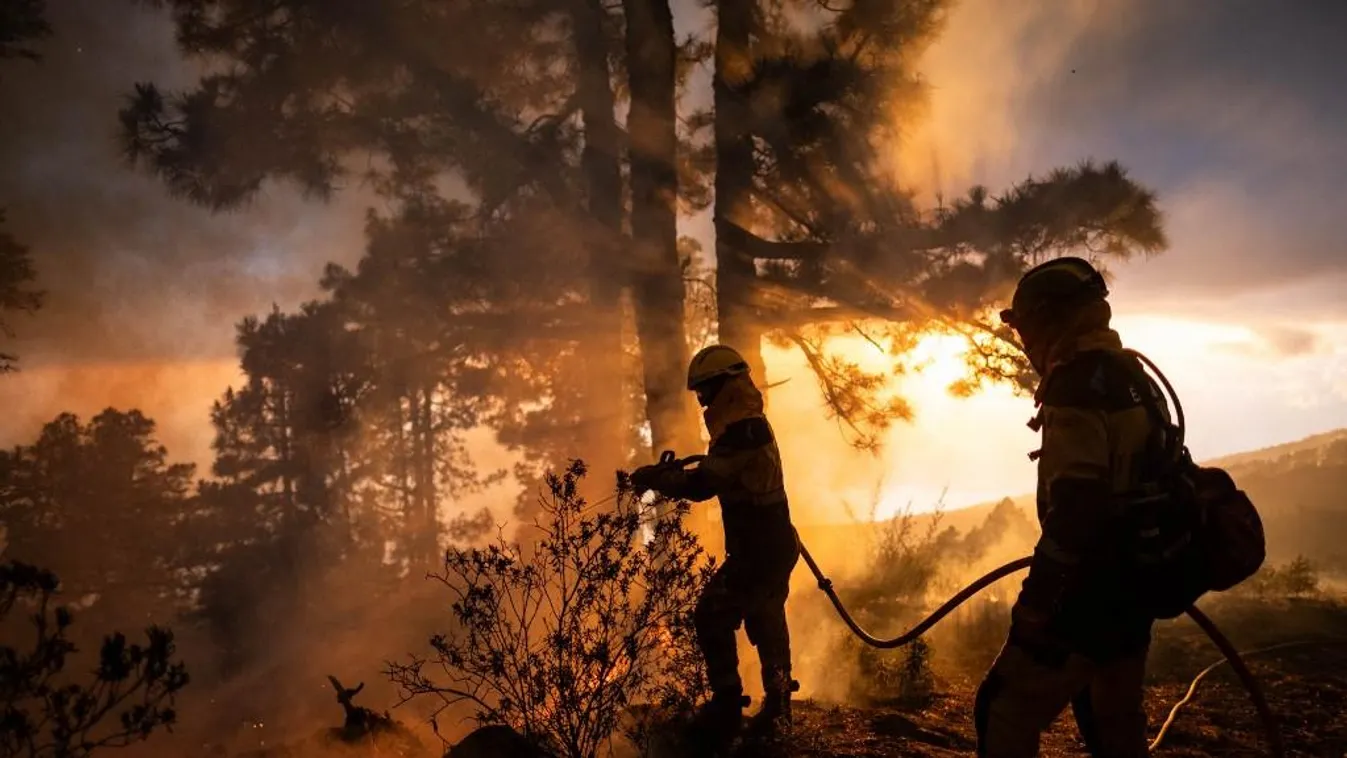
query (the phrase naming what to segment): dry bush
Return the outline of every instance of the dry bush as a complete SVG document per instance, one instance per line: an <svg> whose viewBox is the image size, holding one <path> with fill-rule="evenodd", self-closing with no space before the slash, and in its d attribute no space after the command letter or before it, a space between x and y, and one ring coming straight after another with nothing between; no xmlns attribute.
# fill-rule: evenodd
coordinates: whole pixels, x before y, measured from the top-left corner
<svg viewBox="0 0 1347 758"><path fill-rule="evenodd" d="M1001 561L997 554L1007 547L1019 548L1021 542L1031 543L1035 528L1026 515L1008 499L994 507L981 524L963 533L951 527L942 528L943 512L939 502L931 514L920 516L907 509L887 521L876 524L870 546L870 571L838 588L842 601L860 624L881 637L895 634L910 628L975 577ZM935 663L946 664L961 672L981 670L991 661L1003 642L1008 628L1011 601L1022 577L1009 577L971 599L933 629L919 643L900 650L879 650L866 646L844 629L833 653L853 666L848 700L924 707L938 688Z"/></svg>
<svg viewBox="0 0 1347 758"><path fill-rule="evenodd" d="M938 507L925 525L920 525L909 507L887 521L877 523L869 547L869 570L859 577L837 587L839 597L856 620L874 633L884 635L908 627L926 611L927 599L940 575L940 511ZM865 703L881 702L917 707L926 704L935 691L935 680L930 666L932 649L927 639L901 650L880 650L867 646L843 628L831 654L848 663L855 673L849 680L848 700Z"/></svg>
<svg viewBox="0 0 1347 758"><path fill-rule="evenodd" d="M451 611L456 630L432 638L433 655L390 666L389 675L407 697L437 702L436 715L456 705L468 709L479 724L507 724L551 753L568 758L590 758L611 741L634 705L682 708L694 704L704 689L700 657L695 654L691 612L711 569L697 540L681 523L687 504L673 504L666 516L656 517L623 486L610 504L589 505L576 493L585 465L575 461L561 476L550 474L536 527L541 536L528 550L502 536L485 549L449 549L439 580L453 596Z"/></svg>
<svg viewBox="0 0 1347 758"><path fill-rule="evenodd" d="M146 645L131 643L119 632L104 637L92 683L72 682L65 674L66 664L77 651L68 636L74 618L68 607L52 605L60 583L54 573L16 561L0 565L0 627L9 639L17 639L17 626L9 614L18 606L28 608L31 643L25 647L0 645L0 755L31 758L83 758L104 747L121 747L149 738L156 730L170 728L175 721L174 696L189 682L183 663L173 660L175 649L172 631L155 627L148 629Z"/></svg>
<svg viewBox="0 0 1347 758"><path fill-rule="evenodd" d="M1319 567L1303 555L1279 567L1267 562L1251 577L1234 588L1231 592L1237 596L1252 597L1264 599L1304 598L1319 595L1321 587L1321 576Z"/></svg>

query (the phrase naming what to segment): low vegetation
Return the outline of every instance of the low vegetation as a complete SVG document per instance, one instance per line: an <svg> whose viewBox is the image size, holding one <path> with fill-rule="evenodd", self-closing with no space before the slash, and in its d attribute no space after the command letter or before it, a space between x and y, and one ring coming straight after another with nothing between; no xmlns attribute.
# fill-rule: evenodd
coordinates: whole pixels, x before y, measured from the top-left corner
<svg viewBox="0 0 1347 758"><path fill-rule="evenodd" d="M562 475L549 475L533 545L520 545L502 536L486 548L449 549L443 572L435 576L452 596L449 613L455 628L431 639L432 654L390 666L389 674L408 698L434 702L435 716L465 708L480 725L507 725L556 757L591 758L614 739L633 705L680 712L696 704L704 688L699 655L695 653L691 613L711 568L694 536L681 524L686 505L675 504L663 515L622 489L613 503L587 504L577 492L585 467L576 461Z"/></svg>
<svg viewBox="0 0 1347 758"><path fill-rule="evenodd" d="M104 637L90 680L71 675L69 664L78 659L78 649L68 636L75 617L69 606L57 604L60 582L55 574L32 565L11 561L0 565L0 628L7 643L0 645L0 755L27 758L85 758L105 748L121 747L147 739L158 730L171 728L177 719L174 697L189 681L184 665L175 659L174 635L168 630L151 626L143 643L132 643L120 631ZM24 621L11 617L17 611Z"/></svg>

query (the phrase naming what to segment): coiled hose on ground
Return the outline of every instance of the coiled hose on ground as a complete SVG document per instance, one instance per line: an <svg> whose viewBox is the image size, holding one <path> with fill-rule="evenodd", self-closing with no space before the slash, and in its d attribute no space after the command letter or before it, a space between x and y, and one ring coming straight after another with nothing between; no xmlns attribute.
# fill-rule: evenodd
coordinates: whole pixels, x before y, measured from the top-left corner
<svg viewBox="0 0 1347 758"><path fill-rule="evenodd" d="M1032 558L1024 557L1007 563L985 574L961 590L919 623L899 636L888 639L875 637L860 626L849 613L834 590L832 583L822 572L804 545L799 542L801 556L842 619L858 639L871 646L882 649L893 649L907 645L919 637L951 612L985 588L1004 577L1029 567ZM1244 663L1239 653L1208 617L1193 606L1186 613L1204 631L1225 657L1222 661L1201 672L1191 685L1185 698L1175 705L1162 728L1150 745L1151 750L1158 748L1174 722L1181 707L1192 698L1200 681L1220 664L1228 661L1247 690L1264 726L1271 753L1278 758L1284 757L1284 749L1276 720L1257 681ZM1289 643L1253 652L1264 652L1307 643Z"/></svg>

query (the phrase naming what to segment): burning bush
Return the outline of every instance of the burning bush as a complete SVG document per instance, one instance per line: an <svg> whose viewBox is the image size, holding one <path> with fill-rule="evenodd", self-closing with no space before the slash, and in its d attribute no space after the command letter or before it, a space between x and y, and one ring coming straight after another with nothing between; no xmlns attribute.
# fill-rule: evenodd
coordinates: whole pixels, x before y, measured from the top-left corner
<svg viewBox="0 0 1347 758"><path fill-rule="evenodd" d="M622 487L609 506L601 502L589 507L576 491L585 465L574 461L562 476L548 474L549 497L543 498L538 541L527 549L502 537L485 549L449 549L443 573L435 576L453 595L452 613L458 630L432 638L433 656L390 666L389 675L408 698L438 699L436 715L455 704L470 707L479 724L507 724L555 754L573 758L590 758L610 740L632 705L692 706L704 688L700 660L693 650L692 609L711 569L696 538L681 525L687 505L674 503L665 515L656 517Z"/></svg>
<svg viewBox="0 0 1347 758"><path fill-rule="evenodd" d="M172 660L175 648L171 631L151 626L146 645L130 644L120 632L104 638L92 684L62 682L67 659L78 651L66 635L74 620L71 611L63 606L51 607L60 582L54 573L26 564L10 561L0 566L0 627L11 640L14 623L8 616L17 604L31 607L32 645L26 649L0 645L0 755L61 758L82 758L103 747L121 747L149 737L157 728L170 728L176 719L173 696L189 681L183 664Z"/></svg>

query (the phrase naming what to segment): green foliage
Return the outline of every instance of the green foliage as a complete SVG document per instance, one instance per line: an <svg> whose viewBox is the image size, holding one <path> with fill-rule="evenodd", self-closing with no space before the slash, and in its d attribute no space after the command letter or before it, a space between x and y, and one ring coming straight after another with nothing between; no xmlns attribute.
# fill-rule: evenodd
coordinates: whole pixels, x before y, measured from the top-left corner
<svg viewBox="0 0 1347 758"><path fill-rule="evenodd" d="M12 560L0 566L0 629L6 629L5 640L17 640L21 634L10 614L17 606L31 610L26 645L0 645L0 755L30 758L83 758L104 747L120 747L149 738L156 730L175 724L174 696L189 682L184 664L173 660L175 649L172 632L158 627L149 627L145 644L131 643L119 632L104 638L91 683L71 682L65 671L68 660L78 651L67 636L74 619L68 607L51 605L59 583L54 573Z"/></svg>
<svg viewBox="0 0 1347 758"><path fill-rule="evenodd" d="M435 576L452 594L451 614L457 629L432 638L433 656L390 665L389 675L408 697L440 702L436 713L460 704L470 708L480 724L506 724L565 758L591 758L612 738L629 706L641 704L665 708L687 708L701 696L704 674L694 648L690 614L710 572L696 538L681 525L687 505L677 504L667 516L655 517L623 488L609 508L603 501L589 505L577 494L585 465L575 461L562 475L548 474L549 495L543 500L537 542L529 550L502 537L486 548L448 550L443 572Z"/></svg>

